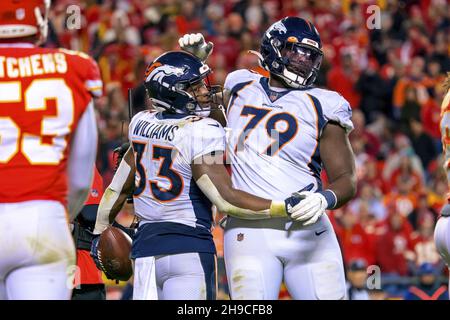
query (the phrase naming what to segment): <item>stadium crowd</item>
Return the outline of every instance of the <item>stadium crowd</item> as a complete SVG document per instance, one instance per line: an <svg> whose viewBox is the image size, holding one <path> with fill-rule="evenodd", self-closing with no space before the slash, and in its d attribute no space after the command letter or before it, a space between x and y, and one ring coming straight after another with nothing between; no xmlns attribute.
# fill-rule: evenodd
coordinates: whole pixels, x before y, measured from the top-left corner
<svg viewBox="0 0 450 320"><path fill-rule="evenodd" d="M391 0L367 1L245 0L58 0L53 3L51 34L47 46L60 46L89 53L98 61L105 84L104 96L97 101L97 114L100 133L100 144L97 165L107 185L111 179L114 167L113 150L124 142L129 118L127 104L128 88L134 88L133 103L135 111L146 106L145 93L140 85L146 65L164 51L178 49L178 38L186 33L200 32L216 46L208 63L213 70L212 83L223 84L226 74L238 68L259 69L256 55L249 54L247 50L258 50L262 33L270 24L287 15L297 15L315 22L322 38L324 59L316 85L340 92L351 103L355 128L350 137L356 160L358 176L358 195L346 207L330 212L349 273L359 266L377 265L381 269L383 290L371 290L371 297L400 298L407 294L409 286L416 283L416 276L426 271L435 275L437 287L447 272L433 244L433 232L440 208L446 202L447 184L441 156L442 148L439 128L440 106L444 94L442 86L446 71L450 71L450 7L446 0L401 1ZM366 23L373 10L375 4L379 10L380 28L371 29ZM78 10L68 10L72 4L80 7L80 28L73 28L66 22L77 17ZM221 228L214 229L219 256L222 256ZM226 282L222 271L221 286L225 298ZM125 219L132 210L128 205L124 211Z"/></svg>

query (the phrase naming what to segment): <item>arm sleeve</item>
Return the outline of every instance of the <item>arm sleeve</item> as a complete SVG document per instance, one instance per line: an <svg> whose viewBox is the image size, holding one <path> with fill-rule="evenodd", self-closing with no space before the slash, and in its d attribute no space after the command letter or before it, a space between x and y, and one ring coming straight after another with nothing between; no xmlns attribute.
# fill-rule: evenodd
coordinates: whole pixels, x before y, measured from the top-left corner
<svg viewBox="0 0 450 320"><path fill-rule="evenodd" d="M88 61L86 70L87 74L86 75L85 86L86 88L90 93L93 97L98 97L102 96L103 92L103 83L101 79L101 76L99 68L96 62L91 58L89 58Z"/></svg>
<svg viewBox="0 0 450 320"><path fill-rule="evenodd" d="M350 105L348 101L340 95L336 93L336 97L335 97L330 101L335 102L329 109L325 111L324 115L327 121L333 121L337 123L344 128L347 134L351 132L354 128L353 124L351 120L352 116L352 110Z"/></svg>
<svg viewBox="0 0 450 320"><path fill-rule="evenodd" d="M97 130L93 102L91 101L86 110L81 117L73 137L68 165L69 191L69 197L68 201L69 213L72 219L80 212L89 193L93 175L97 148Z"/></svg>

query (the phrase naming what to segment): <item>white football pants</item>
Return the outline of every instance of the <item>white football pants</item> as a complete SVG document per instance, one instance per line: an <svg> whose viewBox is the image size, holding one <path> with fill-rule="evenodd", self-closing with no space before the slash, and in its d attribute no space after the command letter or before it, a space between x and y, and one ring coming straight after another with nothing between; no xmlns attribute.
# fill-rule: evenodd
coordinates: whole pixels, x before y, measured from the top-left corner
<svg viewBox="0 0 450 320"><path fill-rule="evenodd" d="M167 255L152 257L135 258L134 269L134 279L133 300L215 300L217 289L216 264L217 266L215 255L210 253L185 253L181 254Z"/></svg>
<svg viewBox="0 0 450 320"><path fill-rule="evenodd" d="M290 222L286 219L244 220L229 217L225 227L224 240L224 250L226 271L231 298L235 300L277 300L283 279L292 298L304 300L329 299L331 300L344 299L346 291L344 270L341 251L329 218L325 215L314 225L304 227L297 223Z"/></svg>
<svg viewBox="0 0 450 320"><path fill-rule="evenodd" d="M43 201L39 200L16 203L0 203L0 299L17 300L53 300L70 299L73 286L73 277L75 270L75 248L69 227L65 207L57 201Z"/></svg>
<svg viewBox="0 0 450 320"><path fill-rule="evenodd" d="M450 217L445 216L441 216L438 220L435 227L434 236L434 241L437 249L443 260L450 269ZM449 279L449 294L450 292L450 277Z"/></svg>

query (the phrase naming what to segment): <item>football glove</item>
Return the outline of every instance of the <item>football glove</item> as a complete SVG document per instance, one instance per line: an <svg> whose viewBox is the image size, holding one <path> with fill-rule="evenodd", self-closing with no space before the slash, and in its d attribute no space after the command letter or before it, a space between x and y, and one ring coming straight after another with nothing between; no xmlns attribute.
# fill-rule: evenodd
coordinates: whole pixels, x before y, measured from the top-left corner
<svg viewBox="0 0 450 320"><path fill-rule="evenodd" d="M179 44L181 49L194 55L203 61L205 61L213 51L213 43L211 42L206 43L205 39L201 33L195 34L185 34L183 37L179 38Z"/></svg>
<svg viewBox="0 0 450 320"><path fill-rule="evenodd" d="M114 156L115 154L115 163L114 172L116 172L125 154L129 148L130 147L130 143L126 142L127 143L124 143L120 146L116 148L113 151Z"/></svg>
<svg viewBox="0 0 450 320"><path fill-rule="evenodd" d="M304 226L307 226L313 224L318 221L320 217L324 214L327 209L332 209L336 205L337 199L335 194L331 190L327 190L316 192L311 192L314 185L310 184L301 190L292 194L293 195L285 200L286 207L286 211L292 220L302 222Z"/></svg>

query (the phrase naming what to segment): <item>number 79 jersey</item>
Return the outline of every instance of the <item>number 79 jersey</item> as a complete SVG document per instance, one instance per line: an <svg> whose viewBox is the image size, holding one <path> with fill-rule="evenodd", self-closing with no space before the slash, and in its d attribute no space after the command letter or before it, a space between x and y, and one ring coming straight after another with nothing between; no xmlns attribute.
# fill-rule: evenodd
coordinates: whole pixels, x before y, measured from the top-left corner
<svg viewBox="0 0 450 320"><path fill-rule="evenodd" d="M23 45L0 47L0 203L29 201L30 200L55 200L65 204L68 190L67 181L67 162L70 151L70 145L79 120L94 96L102 95L102 82L97 64L87 55L62 49L49 49Z"/></svg>
<svg viewBox="0 0 450 320"><path fill-rule="evenodd" d="M314 190L321 189L322 185L320 177L322 165L319 144L321 133L328 121L338 122L348 133L354 128L351 119L351 109L347 101L336 92L317 88L303 90L287 89L283 91L274 91L269 86L267 78L247 70L238 70L228 75L224 87L231 92L227 113L228 117L228 130L227 135L228 145L227 152L231 161L232 181L234 187L259 196L271 199L276 198L282 199L312 183L316 186Z"/></svg>

